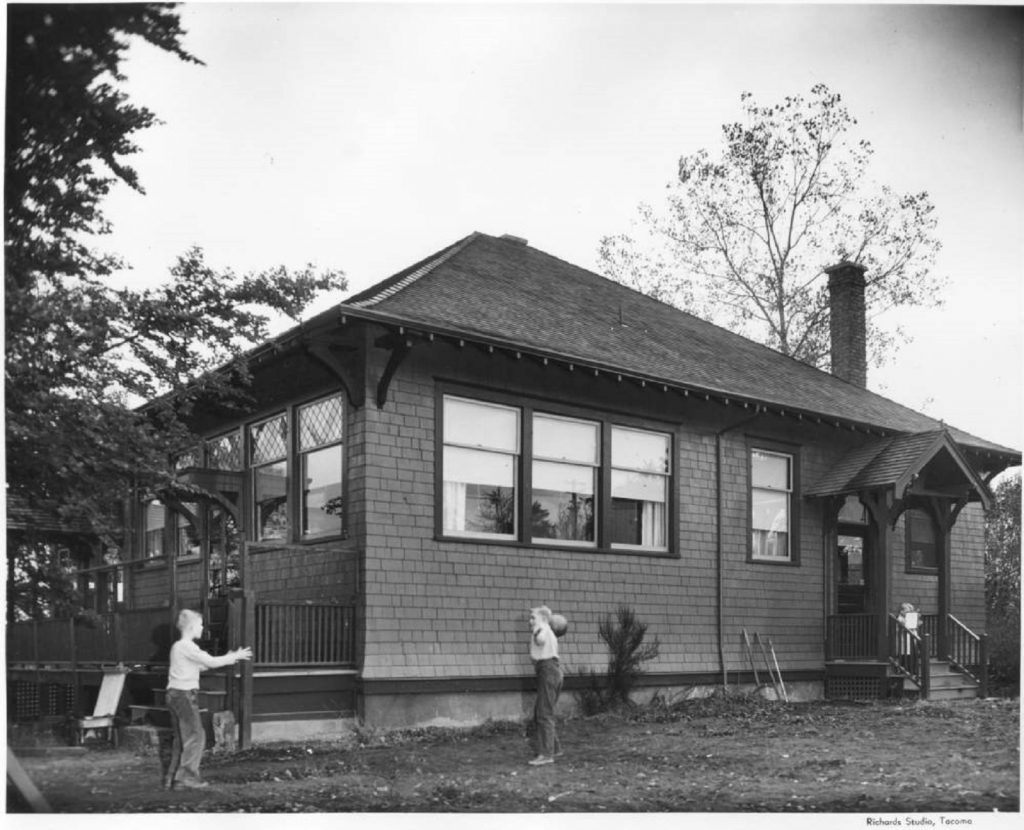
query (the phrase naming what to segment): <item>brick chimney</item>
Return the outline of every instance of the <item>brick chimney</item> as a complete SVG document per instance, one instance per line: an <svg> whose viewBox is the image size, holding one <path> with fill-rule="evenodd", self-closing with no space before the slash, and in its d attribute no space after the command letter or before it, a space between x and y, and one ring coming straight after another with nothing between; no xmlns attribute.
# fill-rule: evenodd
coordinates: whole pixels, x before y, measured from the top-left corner
<svg viewBox="0 0 1024 830"><path fill-rule="evenodd" d="M831 373L837 377L862 387L866 387L867 370L866 347L865 280L865 267L845 260L835 265L824 269L829 278L828 284L830 301Z"/></svg>

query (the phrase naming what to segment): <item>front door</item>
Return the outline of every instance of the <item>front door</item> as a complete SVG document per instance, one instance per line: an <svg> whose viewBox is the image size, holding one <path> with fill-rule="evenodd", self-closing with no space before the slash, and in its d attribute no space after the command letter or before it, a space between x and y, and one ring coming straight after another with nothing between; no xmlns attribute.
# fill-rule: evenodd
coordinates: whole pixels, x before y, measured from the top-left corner
<svg viewBox="0 0 1024 830"><path fill-rule="evenodd" d="M870 571L871 559L865 527L838 525L836 556L836 609L839 614L857 614L866 613L871 610L870 583Z"/></svg>

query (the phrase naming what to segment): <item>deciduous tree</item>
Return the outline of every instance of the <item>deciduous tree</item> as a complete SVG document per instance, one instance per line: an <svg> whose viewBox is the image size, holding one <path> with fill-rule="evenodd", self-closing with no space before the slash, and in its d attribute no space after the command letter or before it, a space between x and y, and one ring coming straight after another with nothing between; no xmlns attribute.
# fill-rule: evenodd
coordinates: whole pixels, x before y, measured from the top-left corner
<svg viewBox="0 0 1024 830"><path fill-rule="evenodd" d="M819 83L808 98L794 95L775 105L759 106L749 92L741 96L745 120L723 125L723 145L717 153L704 149L680 158L676 180L669 185L664 205L642 205L632 231L603 238L599 251L605 272L615 279L813 365L827 367L829 355L827 282L822 269L846 258L866 266L870 361L877 366L904 336L898 327L885 327L879 315L896 306L937 303L942 281L930 271L939 245L933 206L926 192L900 194L886 186L873 187L867 175L873 150L868 142L852 137L856 122L837 95Z"/></svg>
<svg viewBox="0 0 1024 830"><path fill-rule="evenodd" d="M995 489L995 502L986 516L986 579L987 625L990 638L990 657L992 673L997 680L1019 685L1020 655L1021 527L1021 476L1019 472L1001 480Z"/></svg>
<svg viewBox="0 0 1024 830"><path fill-rule="evenodd" d="M141 191L141 185L128 160L136 151L135 134L156 124L155 114L130 102L121 88L121 63L127 50L149 44L191 63L201 63L184 49L179 18L171 4L8 5L8 30L4 210L7 496L60 517L66 525L87 526L116 547L119 528L114 506L134 481L156 488L171 479L171 456L192 441L187 418L198 401L239 398L247 374L243 357L248 346L266 339L272 314L297 318L317 293L345 288L340 272L277 267L243 276L208 266L200 249L183 252L163 286L141 290L117 287L109 278L124 265L117 257L93 249L109 229L100 210L103 198L118 181ZM143 413L135 405L155 397L157 401Z"/></svg>

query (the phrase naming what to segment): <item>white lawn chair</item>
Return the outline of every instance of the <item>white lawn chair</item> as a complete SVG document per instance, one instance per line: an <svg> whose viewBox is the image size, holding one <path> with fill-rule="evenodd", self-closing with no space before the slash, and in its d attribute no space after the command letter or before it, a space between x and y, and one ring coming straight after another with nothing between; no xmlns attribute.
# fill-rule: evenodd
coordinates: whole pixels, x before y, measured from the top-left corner
<svg viewBox="0 0 1024 830"><path fill-rule="evenodd" d="M126 668L118 666L103 669L104 673L93 715L77 719L75 726L75 742L81 746L89 732L103 730L106 738L114 746L118 746L118 734L116 716L124 688L127 672Z"/></svg>

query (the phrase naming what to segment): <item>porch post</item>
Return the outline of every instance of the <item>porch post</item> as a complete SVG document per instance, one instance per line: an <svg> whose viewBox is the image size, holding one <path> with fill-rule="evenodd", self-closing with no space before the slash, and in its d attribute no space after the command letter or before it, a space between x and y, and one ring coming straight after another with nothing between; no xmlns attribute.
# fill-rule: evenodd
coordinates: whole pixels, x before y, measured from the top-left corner
<svg viewBox="0 0 1024 830"><path fill-rule="evenodd" d="M254 664L257 659L257 645L255 635L255 611L256 599L255 592L251 590L245 590L243 594L243 632L244 644L252 648L253 652L252 660L241 661L241 720L239 724L239 748L248 749L252 744L252 729L254 694Z"/></svg>
<svg viewBox="0 0 1024 830"><path fill-rule="evenodd" d="M889 509L885 505L884 520L878 524L874 574L876 605L875 611L876 627L876 658L883 663L888 662L889 648L888 620L890 599L890 572L891 563L889 545Z"/></svg>
<svg viewBox="0 0 1024 830"><path fill-rule="evenodd" d="M876 659L884 663L888 661L889 651L888 618L890 582L889 527L892 513L891 494L884 492L875 491L861 495L861 500L867 507L872 519L871 531L873 546L871 571L869 575L874 606Z"/></svg>
<svg viewBox="0 0 1024 830"><path fill-rule="evenodd" d="M937 542L939 558L937 580L937 606L938 616L936 636L937 640L936 656L942 660L949 654L948 631L948 619L951 607L951 530L955 515L951 513L947 505L942 504L937 511L941 517Z"/></svg>

